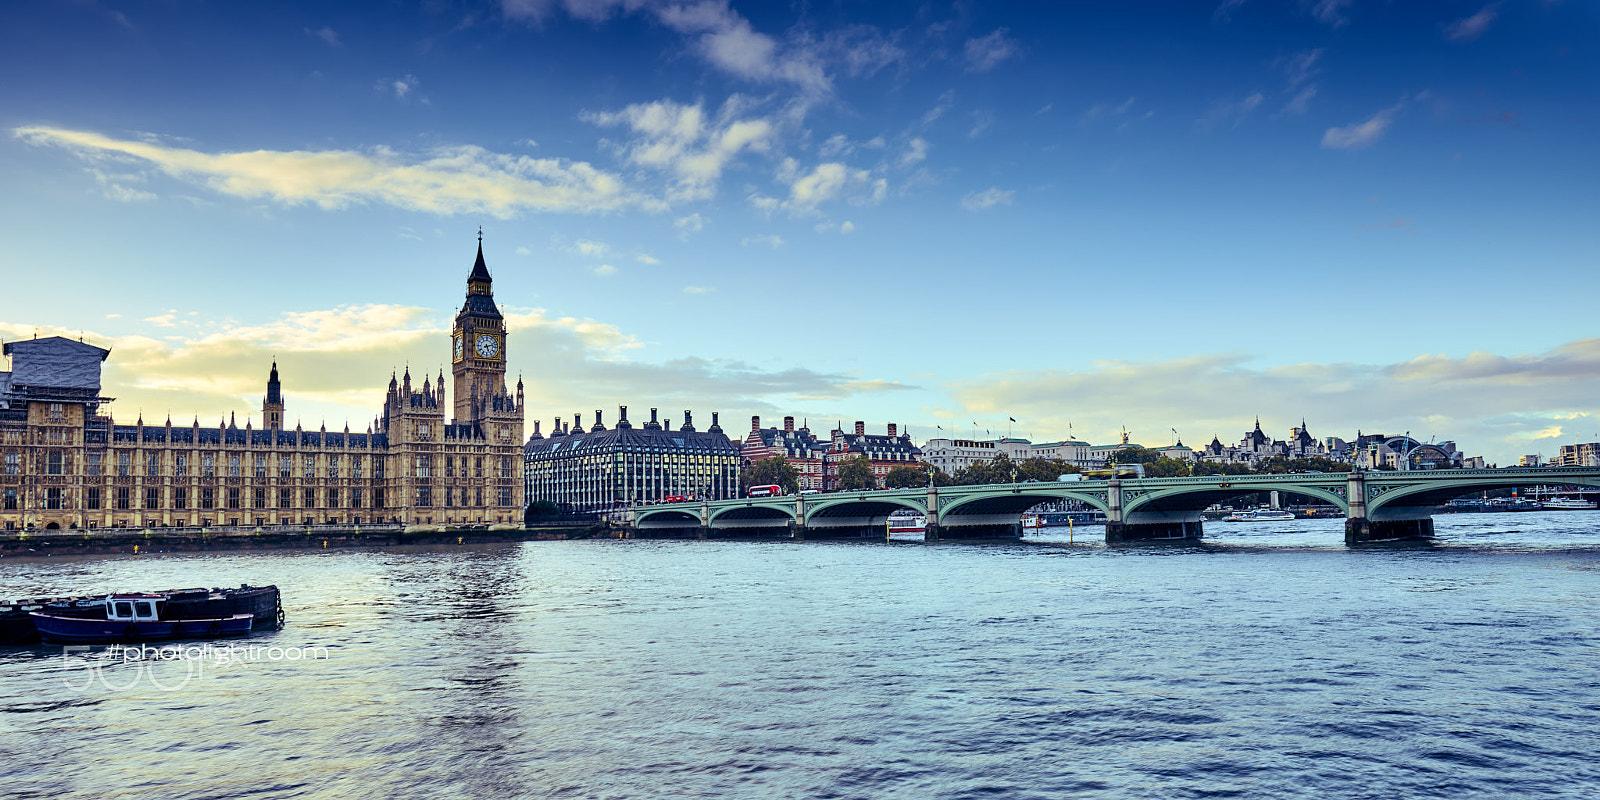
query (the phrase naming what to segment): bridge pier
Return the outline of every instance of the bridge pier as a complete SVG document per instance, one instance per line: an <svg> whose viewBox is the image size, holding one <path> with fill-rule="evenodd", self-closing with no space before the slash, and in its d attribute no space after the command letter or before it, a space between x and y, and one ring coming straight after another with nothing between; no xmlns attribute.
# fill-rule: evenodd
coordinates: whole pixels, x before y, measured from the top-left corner
<svg viewBox="0 0 1600 800"><path fill-rule="evenodd" d="M1147 522L1106 522L1105 539L1107 543L1117 543L1141 541L1199 540L1203 534L1202 522L1198 520L1164 520Z"/></svg>
<svg viewBox="0 0 1600 800"><path fill-rule="evenodd" d="M1389 520L1347 519L1345 526L1345 542L1347 546L1398 541L1417 540L1426 540L1434 538L1434 521L1430 515L1422 518Z"/></svg>
<svg viewBox="0 0 1600 800"><path fill-rule="evenodd" d="M1347 487L1348 509L1345 527L1345 542L1347 546L1400 541L1433 539L1434 524L1429 507L1383 507L1376 512L1383 518L1373 519L1369 516L1366 472L1353 471L1349 474Z"/></svg>

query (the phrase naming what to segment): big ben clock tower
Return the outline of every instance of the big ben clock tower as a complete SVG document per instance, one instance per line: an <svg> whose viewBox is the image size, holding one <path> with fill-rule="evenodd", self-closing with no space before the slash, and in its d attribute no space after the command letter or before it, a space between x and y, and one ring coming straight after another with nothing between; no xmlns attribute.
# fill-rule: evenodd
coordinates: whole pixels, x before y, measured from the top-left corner
<svg viewBox="0 0 1600 800"><path fill-rule="evenodd" d="M457 422L468 423L482 420L495 399L504 397L508 394L505 382L506 364L506 333L504 321L493 300L492 279L486 267L482 249L482 235L480 230L476 261L468 278L465 303L456 317L452 333L452 369L454 393L454 415Z"/></svg>

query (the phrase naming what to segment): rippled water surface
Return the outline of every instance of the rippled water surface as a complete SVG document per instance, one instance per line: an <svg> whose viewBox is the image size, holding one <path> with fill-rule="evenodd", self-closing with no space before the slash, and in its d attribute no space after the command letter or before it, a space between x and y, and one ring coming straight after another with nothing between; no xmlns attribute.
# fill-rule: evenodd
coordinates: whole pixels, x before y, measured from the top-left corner
<svg viewBox="0 0 1600 800"><path fill-rule="evenodd" d="M0 796L128 798L446 797L699 798L1407 798L1600 797L1600 512L1438 516L1439 543L1431 548L1345 550L1339 522L1208 523L1205 546L1104 548L1094 527L993 544L590 541L427 549L0 560L0 596L274 582L283 589L290 625L251 637L248 645L325 648L325 657L215 665L64 660L58 648L0 649Z"/></svg>

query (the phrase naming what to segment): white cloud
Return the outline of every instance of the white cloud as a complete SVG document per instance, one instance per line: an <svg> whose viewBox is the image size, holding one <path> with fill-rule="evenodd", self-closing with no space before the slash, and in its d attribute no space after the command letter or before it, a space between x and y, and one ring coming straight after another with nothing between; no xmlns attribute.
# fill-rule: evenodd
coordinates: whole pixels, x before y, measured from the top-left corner
<svg viewBox="0 0 1600 800"><path fill-rule="evenodd" d="M965 43L965 54L968 70L972 72L986 72L1008 59L1020 54L1020 46L1007 35L1007 28L1000 28L982 37L970 39Z"/></svg>
<svg viewBox="0 0 1600 800"><path fill-rule="evenodd" d="M1191 446L1215 432L1227 443L1250 427L1249 415L1260 411L1264 428L1281 419L1280 437L1304 415L1315 436L1336 435L1349 440L1358 429L1452 439L1469 454L1484 454L1505 464L1568 419L1600 417L1600 338L1571 342L1544 353L1508 356L1479 352L1460 357L1426 355L1394 364L1310 363L1255 367L1245 355L1221 354L1146 363L1104 360L1085 370L1044 370L986 375L952 384L951 391L963 413L1024 415L1037 427L1064 433L1069 417L1078 430L1108 441L1123 424L1135 432L1180 429ZM1249 398L1250 408L1240 408L1240 398Z"/></svg>
<svg viewBox="0 0 1600 800"><path fill-rule="evenodd" d="M1449 40L1455 42L1464 42L1476 40L1486 33L1498 15L1498 2L1484 7L1475 14L1459 20L1445 27L1445 37Z"/></svg>
<svg viewBox="0 0 1600 800"><path fill-rule="evenodd" d="M1291 90L1316 76L1319 71L1317 64L1324 51L1322 47L1309 50L1301 51L1281 59L1277 62L1284 73L1288 86Z"/></svg>
<svg viewBox="0 0 1600 800"><path fill-rule="evenodd" d="M714 118L709 118L701 104L686 105L667 100L631 105L618 112L584 112L583 118L602 127L627 126L635 137L617 147L623 157L636 166L665 172L675 180L667 195L672 202L704 200L714 196L717 182L727 165L744 151L763 152L769 150L774 134L774 122L763 118L738 118L743 103L740 97L729 98Z"/></svg>
<svg viewBox="0 0 1600 800"><path fill-rule="evenodd" d="M699 233L705 226L706 220L698 213L691 213L689 215L675 219L674 226L684 233Z"/></svg>
<svg viewBox="0 0 1600 800"><path fill-rule="evenodd" d="M993 124L995 117L993 111L982 110L972 112L973 124L968 133L968 138L977 138Z"/></svg>
<svg viewBox="0 0 1600 800"><path fill-rule="evenodd" d="M610 248L604 243L583 239L574 242L572 249L575 253L586 257L597 258L603 257Z"/></svg>
<svg viewBox="0 0 1600 800"><path fill-rule="evenodd" d="M927 125L937 120L949 111L954 106L954 90L947 90L941 94L934 106L921 117L922 124Z"/></svg>
<svg viewBox="0 0 1600 800"><path fill-rule="evenodd" d="M1196 125L1201 130L1210 130L1232 121L1232 127L1236 127L1265 100L1263 94L1259 91L1239 100L1226 100L1217 102L1208 113L1197 121Z"/></svg>
<svg viewBox="0 0 1600 800"><path fill-rule="evenodd" d="M765 244L775 249L780 247L786 242L778 235L773 234L769 235L754 237L748 237L741 240L741 246L749 246L753 244Z"/></svg>
<svg viewBox="0 0 1600 800"><path fill-rule="evenodd" d="M640 253L640 254L635 255L635 260L640 263L648 265L657 265L661 263L659 259L647 254Z"/></svg>
<svg viewBox="0 0 1600 800"><path fill-rule="evenodd" d="M1346 13L1347 7L1353 4L1354 0L1317 0L1310 11L1317 20L1336 28L1341 27L1349 21Z"/></svg>
<svg viewBox="0 0 1600 800"><path fill-rule="evenodd" d="M1403 103L1379 111L1364 121L1327 129L1321 141L1323 147L1335 149L1362 149L1374 143L1383 136L1402 107Z"/></svg>
<svg viewBox="0 0 1600 800"><path fill-rule="evenodd" d="M336 47L341 45L338 35L335 31L328 27L324 27L314 30L308 27L304 29L307 34L315 37L321 40L327 44Z"/></svg>
<svg viewBox="0 0 1600 800"><path fill-rule="evenodd" d="M153 193L112 183L104 189L104 195L108 198L116 201L129 203L136 202L147 202L157 199L157 195Z"/></svg>
<svg viewBox="0 0 1600 800"><path fill-rule="evenodd" d="M669 29L690 38L694 50L712 66L743 79L757 82L793 84L810 104L831 93L832 83L822 64L829 49L800 35L785 43L756 29L724 0L702 0L695 2L655 0L502 0L501 7L507 18L541 22L558 6L577 19L600 23L619 13L645 12ZM858 68L883 57L860 47L843 46L837 51L856 58Z"/></svg>
<svg viewBox="0 0 1600 800"><path fill-rule="evenodd" d="M523 256L530 256L532 253L531 249L525 246L518 246L515 250L515 254Z"/></svg>
<svg viewBox="0 0 1600 800"><path fill-rule="evenodd" d="M605 277L610 276L616 273L618 269L614 266L609 264L602 264L595 267L592 271L598 276Z"/></svg>
<svg viewBox="0 0 1600 800"><path fill-rule="evenodd" d="M813 226L815 231L819 233L837 232L841 234L848 234L854 231L855 227L853 223L849 221L835 224L830 222L819 223Z"/></svg>
<svg viewBox="0 0 1600 800"><path fill-rule="evenodd" d="M1302 89L1282 108L1282 113L1294 115L1304 115L1308 110L1310 101L1316 96L1318 89L1317 84L1309 84Z"/></svg>
<svg viewBox="0 0 1600 800"><path fill-rule="evenodd" d="M962 198L961 205L968 210L973 211L985 209L1000 205L1011 205L1015 194L1015 190L1003 190L997 187L991 187L985 190L968 194Z"/></svg>
<svg viewBox="0 0 1600 800"><path fill-rule="evenodd" d="M419 84L418 80L415 76L407 75L403 78L391 81L389 85L397 99L405 100Z"/></svg>
<svg viewBox="0 0 1600 800"><path fill-rule="evenodd" d="M1233 11L1243 5L1246 0L1222 0L1213 13L1213 20L1219 22L1225 22L1230 18Z"/></svg>
<svg viewBox="0 0 1600 800"><path fill-rule="evenodd" d="M847 220L841 223L838 231L842 234L848 234L854 231L855 227L852 222Z"/></svg>
<svg viewBox="0 0 1600 800"><path fill-rule="evenodd" d="M1103 117L1116 117L1124 115L1132 108L1136 101L1135 97L1131 96L1122 102L1114 106L1105 102L1095 104L1085 111L1084 116L1086 121L1091 121Z"/></svg>
<svg viewBox="0 0 1600 800"><path fill-rule="evenodd" d="M261 150L213 154L146 141L120 140L90 132L34 126L13 129L14 135L33 146L58 146L87 161L145 164L175 178L205 186L219 193L251 200L265 199L292 206L311 202L324 209L338 209L358 204L373 203L439 214L487 213L505 219L522 212L594 212L636 207L659 209L662 202L630 190L619 177L582 162L497 154L472 145L439 149L424 158L407 157L382 147L367 153L344 150L302 151Z"/></svg>
<svg viewBox="0 0 1600 800"><path fill-rule="evenodd" d="M702 295L711 293L717 291L712 287L690 286L684 287L683 292L689 294Z"/></svg>

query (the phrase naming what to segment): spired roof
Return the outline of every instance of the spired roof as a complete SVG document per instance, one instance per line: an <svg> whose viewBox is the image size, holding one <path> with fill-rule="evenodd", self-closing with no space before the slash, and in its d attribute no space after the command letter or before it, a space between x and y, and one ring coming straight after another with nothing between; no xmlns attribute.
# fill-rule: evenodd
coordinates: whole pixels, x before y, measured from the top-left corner
<svg viewBox="0 0 1600 800"><path fill-rule="evenodd" d="M4 343L3 354L13 356L13 369L9 378L9 391L20 391L27 387L83 390L98 393L101 388L101 364L109 355L109 350L61 337L47 337L42 339L24 340Z"/></svg>
<svg viewBox="0 0 1600 800"><path fill-rule="evenodd" d="M468 278L469 282L492 282L492 279L487 269L482 250L481 237L480 237L477 251L476 260L472 271Z"/></svg>

